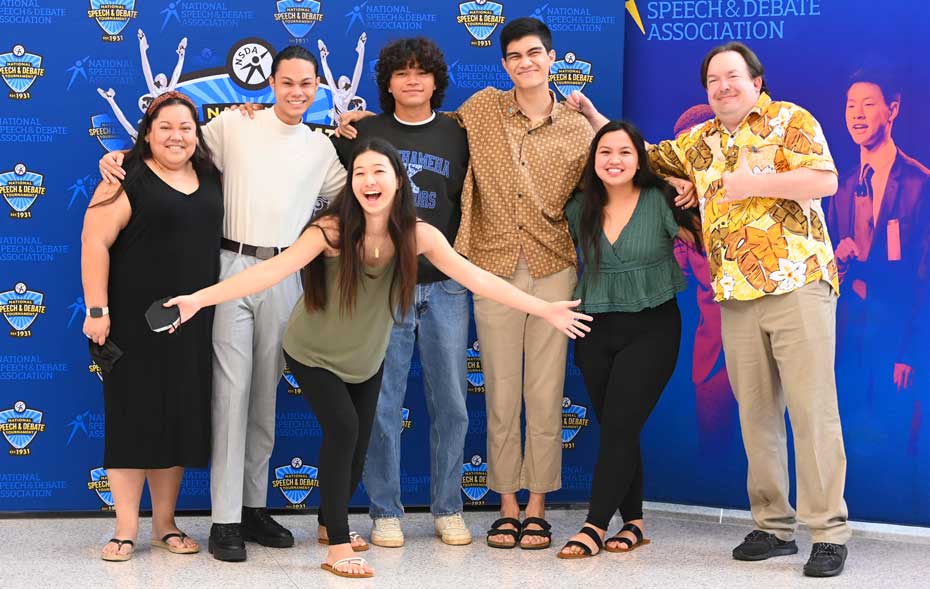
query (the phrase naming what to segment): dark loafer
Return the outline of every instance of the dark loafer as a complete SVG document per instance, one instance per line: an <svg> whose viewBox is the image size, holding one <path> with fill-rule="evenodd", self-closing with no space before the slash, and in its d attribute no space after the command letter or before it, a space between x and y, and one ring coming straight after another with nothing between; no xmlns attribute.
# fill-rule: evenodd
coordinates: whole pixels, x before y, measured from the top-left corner
<svg viewBox="0 0 930 589"><path fill-rule="evenodd" d="M208 549L215 559L228 562L240 562L246 560L246 549L243 541L241 524L237 523L230 524L212 524L208 544Z"/></svg>
<svg viewBox="0 0 930 589"><path fill-rule="evenodd" d="M258 543L263 546L278 548L287 548L294 546L294 539L291 532L271 518L266 508L254 508L244 507L242 514L242 532L244 540Z"/></svg>
<svg viewBox="0 0 930 589"><path fill-rule="evenodd" d="M811 577L830 577L839 575L843 571L848 552L847 547L843 545L831 543L813 543L811 554L803 569L804 575Z"/></svg>
<svg viewBox="0 0 930 589"><path fill-rule="evenodd" d="M774 535L760 530L754 530L745 537L744 541L733 550L733 558L742 561L758 561L777 556L783 556L795 554L799 551L795 540L787 541L781 540Z"/></svg>

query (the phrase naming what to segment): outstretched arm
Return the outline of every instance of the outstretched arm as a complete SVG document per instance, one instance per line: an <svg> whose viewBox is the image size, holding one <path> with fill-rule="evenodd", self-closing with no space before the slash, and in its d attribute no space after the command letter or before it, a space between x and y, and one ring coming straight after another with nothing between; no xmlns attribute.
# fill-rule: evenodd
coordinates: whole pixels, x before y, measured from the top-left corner
<svg viewBox="0 0 930 589"><path fill-rule="evenodd" d="M149 90L149 93L154 97L158 95L158 91L154 84L154 80L149 62L147 56L148 43L145 35L143 31L139 28L138 33L141 61L145 82Z"/></svg>
<svg viewBox="0 0 930 589"><path fill-rule="evenodd" d="M166 90L170 91L175 89L179 80L182 71L186 50L187 42L188 42L185 36L180 42L177 49L177 52L179 56L178 61Z"/></svg>
<svg viewBox="0 0 930 589"><path fill-rule="evenodd" d="M253 294L269 288L300 269L323 252L326 244L322 229L316 226L312 226L305 231L291 247L274 257L251 267L227 279L189 295L174 297L165 303L164 307L178 306L182 323L190 319L202 308Z"/></svg>
<svg viewBox="0 0 930 589"><path fill-rule="evenodd" d="M570 338L583 337L591 328L581 321L591 321L592 317L572 310L580 301L568 301L548 302L523 292L502 279L476 266L455 252L443 235L439 230L425 222L419 222L416 227L418 252L424 255L438 269L476 294L490 299L513 308L542 318Z"/></svg>
<svg viewBox="0 0 930 589"><path fill-rule="evenodd" d="M109 92L104 91L100 88L98 88L98 93L107 101L119 123L120 123L133 140L136 140L138 134L136 129L127 119L115 100L115 93L111 88Z"/></svg>
<svg viewBox="0 0 930 589"><path fill-rule="evenodd" d="M335 82L331 71L328 64L328 59L329 52L325 44L321 38L318 42L318 46L321 58L321 64L323 69L324 77L328 86L329 86L331 90L335 89Z"/></svg>
<svg viewBox="0 0 930 589"><path fill-rule="evenodd" d="M354 96L356 93L361 77L364 63L364 49L367 38L367 35L363 32L360 36L356 49L358 56L350 88L350 94Z"/></svg>

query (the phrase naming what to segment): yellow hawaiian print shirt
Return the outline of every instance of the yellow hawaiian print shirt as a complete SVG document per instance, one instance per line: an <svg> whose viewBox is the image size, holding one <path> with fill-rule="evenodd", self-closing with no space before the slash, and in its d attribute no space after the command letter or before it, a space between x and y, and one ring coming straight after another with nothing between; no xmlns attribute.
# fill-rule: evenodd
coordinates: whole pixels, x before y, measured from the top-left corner
<svg viewBox="0 0 930 589"><path fill-rule="evenodd" d="M752 300L766 295L788 293L817 280L826 279L839 292L837 269L820 199L811 199L809 207L795 201L762 196L729 203L723 202L722 174L736 169L741 148L748 147L749 165L755 174L778 173L805 167L837 173L821 127L809 112L793 103L774 101L763 92L756 104L734 133L730 134L716 118L696 126L673 141L664 141L649 148L649 158L654 170L663 175L689 177L694 184L700 201L702 224L715 300Z"/></svg>

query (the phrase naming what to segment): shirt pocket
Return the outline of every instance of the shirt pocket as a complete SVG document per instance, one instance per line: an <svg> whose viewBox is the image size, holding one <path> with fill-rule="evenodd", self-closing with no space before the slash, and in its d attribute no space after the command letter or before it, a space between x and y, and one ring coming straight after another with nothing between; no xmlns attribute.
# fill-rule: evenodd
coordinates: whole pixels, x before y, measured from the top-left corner
<svg viewBox="0 0 930 589"><path fill-rule="evenodd" d="M743 152L748 159L748 164L751 171L755 174L772 174L789 170L788 169L787 161L782 151L782 147L780 144L766 143L756 145L752 145Z"/></svg>

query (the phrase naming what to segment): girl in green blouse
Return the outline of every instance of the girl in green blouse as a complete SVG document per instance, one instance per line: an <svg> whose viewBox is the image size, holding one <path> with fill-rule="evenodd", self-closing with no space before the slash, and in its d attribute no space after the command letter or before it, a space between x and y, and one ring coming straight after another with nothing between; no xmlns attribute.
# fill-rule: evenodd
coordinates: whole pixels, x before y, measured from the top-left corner
<svg viewBox="0 0 930 589"><path fill-rule="evenodd" d="M583 178L584 189L565 206L570 231L581 252L584 268L573 298L582 299L583 311L593 316L596 329L576 344L575 361L581 371L600 426L600 445L593 477L589 512L585 525L557 555L561 558L585 558L597 554L603 548L611 552L626 552L646 543L642 513L643 471L640 450L640 432L672 374L677 358L681 331L681 320L675 295L685 289L685 280L673 254L673 242L678 237L700 246L699 219L695 212L678 209L673 202L677 192L649 168L643 136L629 122L613 121L602 127L593 140ZM604 546L605 531L618 507L625 524Z"/></svg>

